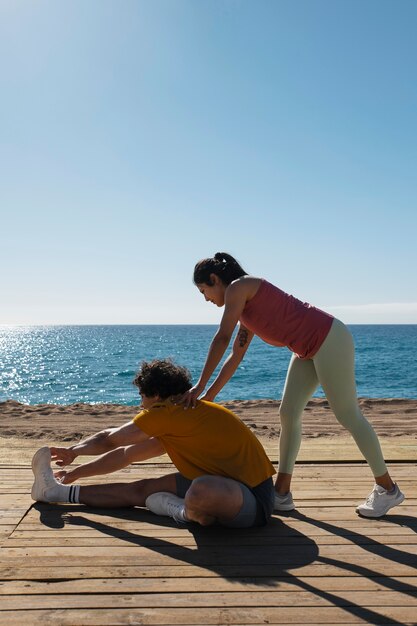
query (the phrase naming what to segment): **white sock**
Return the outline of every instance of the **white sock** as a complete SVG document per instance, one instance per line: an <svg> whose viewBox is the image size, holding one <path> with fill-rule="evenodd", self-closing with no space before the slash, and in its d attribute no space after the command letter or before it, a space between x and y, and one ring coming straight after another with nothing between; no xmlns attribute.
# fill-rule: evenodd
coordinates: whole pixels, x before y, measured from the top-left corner
<svg viewBox="0 0 417 626"><path fill-rule="evenodd" d="M181 521L187 522L189 521L186 515L185 510L185 506L186 505L182 506L178 513L178 519Z"/></svg>
<svg viewBox="0 0 417 626"><path fill-rule="evenodd" d="M80 485L63 485L64 487L68 487L69 489L69 502L72 503L79 503Z"/></svg>
<svg viewBox="0 0 417 626"><path fill-rule="evenodd" d="M45 494L50 502L58 502L79 503L80 485L63 485L57 482L56 484L46 490Z"/></svg>

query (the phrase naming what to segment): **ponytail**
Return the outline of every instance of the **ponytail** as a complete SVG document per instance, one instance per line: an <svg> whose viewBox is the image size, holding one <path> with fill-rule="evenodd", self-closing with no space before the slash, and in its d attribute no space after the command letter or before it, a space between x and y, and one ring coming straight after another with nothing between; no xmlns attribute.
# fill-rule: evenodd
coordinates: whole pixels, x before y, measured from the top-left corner
<svg viewBox="0 0 417 626"><path fill-rule="evenodd" d="M194 284L199 284L203 283L212 286L212 282L210 278L211 273L217 275L225 285L229 285L233 281L248 274L246 273L235 258L224 252L217 252L213 258L207 258L200 261L195 265L193 278Z"/></svg>

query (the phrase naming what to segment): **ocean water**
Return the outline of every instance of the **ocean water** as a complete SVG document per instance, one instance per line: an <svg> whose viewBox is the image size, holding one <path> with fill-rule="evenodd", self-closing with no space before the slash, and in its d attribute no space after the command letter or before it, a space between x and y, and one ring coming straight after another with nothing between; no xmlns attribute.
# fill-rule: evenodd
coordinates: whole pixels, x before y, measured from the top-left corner
<svg viewBox="0 0 417 626"><path fill-rule="evenodd" d="M210 342L216 330L216 326L196 325L134 325L130 326L54 326L0 327L0 402L10 399L28 404L51 403L57 404L86 403L112 403L135 405L139 401L137 389L132 385L132 379L142 360L169 357L188 367L195 381L202 368ZM417 399L417 325L355 325L350 327L355 340L356 350L356 377L359 396L377 398L389 397ZM269 346L255 337L237 372L217 397L219 401L236 399L281 398L287 369L291 353L286 349ZM324 396L319 387L316 396Z"/></svg>

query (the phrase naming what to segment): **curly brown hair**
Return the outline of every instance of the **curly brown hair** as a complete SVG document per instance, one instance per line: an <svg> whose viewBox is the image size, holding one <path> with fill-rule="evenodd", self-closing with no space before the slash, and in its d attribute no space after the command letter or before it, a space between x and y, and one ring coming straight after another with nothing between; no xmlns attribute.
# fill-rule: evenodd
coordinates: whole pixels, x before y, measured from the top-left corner
<svg viewBox="0 0 417 626"><path fill-rule="evenodd" d="M192 386L190 372L184 367L176 364L170 359L156 359L148 362L144 361L134 379L133 384L138 387L140 393L148 397L152 397L157 396L164 400L172 396L185 393Z"/></svg>

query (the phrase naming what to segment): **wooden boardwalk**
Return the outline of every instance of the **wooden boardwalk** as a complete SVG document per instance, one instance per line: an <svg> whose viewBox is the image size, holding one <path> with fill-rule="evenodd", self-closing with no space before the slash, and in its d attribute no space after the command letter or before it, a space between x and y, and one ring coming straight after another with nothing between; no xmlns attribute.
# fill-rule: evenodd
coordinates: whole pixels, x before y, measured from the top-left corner
<svg viewBox="0 0 417 626"><path fill-rule="evenodd" d="M366 465L356 463L298 464L293 489L298 511L274 517L270 525L263 529L235 530L178 525L142 509L99 510L77 505L33 504L30 498L32 475L28 464L0 466L0 624L21 626L36 624L74 626L136 624L186 625L323 624L417 624L417 463L413 461L389 465L407 498L405 503L381 520L364 520L355 515L354 505L362 501L372 486L372 477ZM134 465L113 476L115 480L129 480L171 472L172 465L161 463Z"/></svg>

